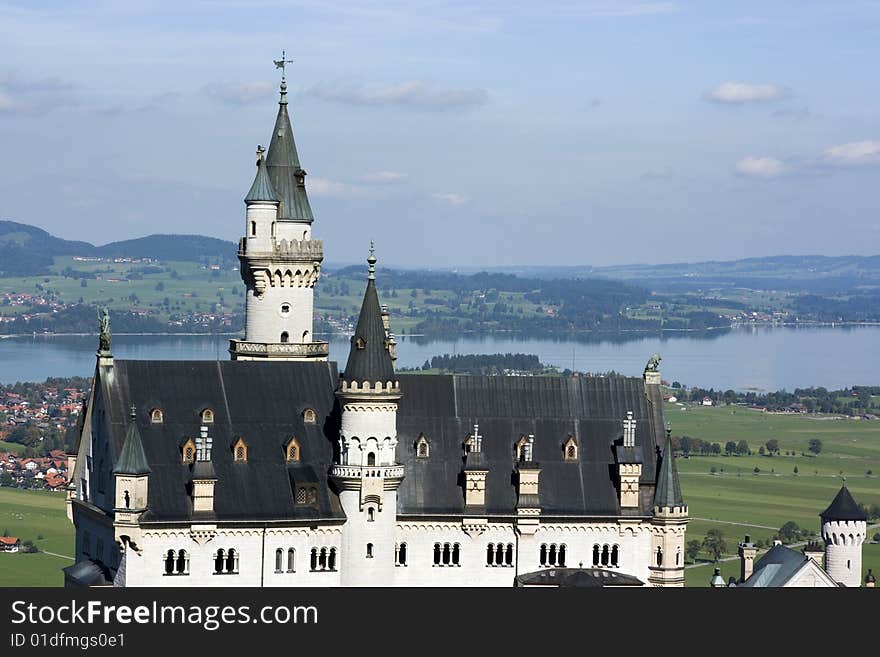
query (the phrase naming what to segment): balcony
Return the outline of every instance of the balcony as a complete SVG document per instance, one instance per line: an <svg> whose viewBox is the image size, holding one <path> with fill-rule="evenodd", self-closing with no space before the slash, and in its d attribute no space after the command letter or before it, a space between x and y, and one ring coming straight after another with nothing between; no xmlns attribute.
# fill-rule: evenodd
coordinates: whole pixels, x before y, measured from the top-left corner
<svg viewBox="0 0 880 657"><path fill-rule="evenodd" d="M326 360L329 355L329 343L322 341L307 343L263 343L232 339L229 344L229 350L233 360L250 360L265 359L298 360L303 359Z"/></svg>

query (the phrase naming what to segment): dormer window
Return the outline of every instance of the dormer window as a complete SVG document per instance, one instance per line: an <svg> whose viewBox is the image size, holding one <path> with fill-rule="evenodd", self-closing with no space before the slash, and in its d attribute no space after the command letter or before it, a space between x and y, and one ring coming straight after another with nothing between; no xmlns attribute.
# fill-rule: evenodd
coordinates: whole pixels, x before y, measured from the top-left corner
<svg viewBox="0 0 880 657"><path fill-rule="evenodd" d="M303 419L304 423L311 424L316 423L317 419L317 415L315 409L308 408L303 411Z"/></svg>
<svg viewBox="0 0 880 657"><path fill-rule="evenodd" d="M573 436L569 435L563 446L563 455L565 461L577 461L578 457L578 447L577 442Z"/></svg>
<svg viewBox="0 0 880 657"><path fill-rule="evenodd" d="M416 442L416 454L417 458L429 458L430 449L429 442L424 434L422 432Z"/></svg>
<svg viewBox="0 0 880 657"><path fill-rule="evenodd" d="M515 453L517 461L525 461L525 450L527 442L527 439L525 435L521 435L519 439L515 444Z"/></svg>
<svg viewBox="0 0 880 657"><path fill-rule="evenodd" d="M317 504L317 488L314 486L300 486L296 488L295 503L302 506L309 505L313 506Z"/></svg>
<svg viewBox="0 0 880 657"><path fill-rule="evenodd" d="M182 463L187 464L191 464L195 462L196 450L196 445L192 438L187 438L181 447Z"/></svg>
<svg viewBox="0 0 880 657"><path fill-rule="evenodd" d="M247 462L247 454L248 450L247 446L242 437L239 437L233 446L233 457L235 462Z"/></svg>
<svg viewBox="0 0 880 657"><path fill-rule="evenodd" d="M355 341L355 345L358 350L362 350L365 349L366 343L366 342L363 338L359 336Z"/></svg>
<svg viewBox="0 0 880 657"><path fill-rule="evenodd" d="M214 423L214 412L210 409L204 409L201 413L201 422L205 424Z"/></svg>
<svg viewBox="0 0 880 657"><path fill-rule="evenodd" d="M301 451L299 443L295 437L292 436L285 447L285 457L287 462L299 462L301 459Z"/></svg>
<svg viewBox="0 0 880 657"><path fill-rule="evenodd" d="M155 408L150 411L150 417L151 423L158 424L163 423L164 419L164 415L162 410L158 408Z"/></svg>

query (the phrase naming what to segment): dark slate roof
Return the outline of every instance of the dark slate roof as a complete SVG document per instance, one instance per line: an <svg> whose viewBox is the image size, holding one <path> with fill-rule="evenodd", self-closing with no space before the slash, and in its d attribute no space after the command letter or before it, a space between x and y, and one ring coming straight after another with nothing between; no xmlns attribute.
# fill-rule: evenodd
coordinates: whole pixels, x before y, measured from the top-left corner
<svg viewBox="0 0 880 657"><path fill-rule="evenodd" d="M465 462L464 442L477 422L482 438L482 457L487 470L486 515L514 515L517 504L514 445L521 435L535 434L533 459L540 464L540 494L542 514L550 516L620 516L614 444L622 435L622 422L628 410L633 411L639 441L646 456L640 484L640 507L632 513L651 516L656 476L656 447L666 441L658 386L645 386L641 378L611 377L522 377L400 374L401 397L398 414L398 458L406 467L406 475L398 492L398 512L403 515L461 515L464 511L462 470ZM432 442L429 458L416 458L415 442L421 432ZM562 447L570 434L579 444L577 461L565 461Z"/></svg>
<svg viewBox="0 0 880 657"><path fill-rule="evenodd" d="M244 200L245 203L258 202L278 202L279 199L271 183L265 162L262 158L257 163L257 171L253 183Z"/></svg>
<svg viewBox="0 0 880 657"><path fill-rule="evenodd" d="M393 364L387 347L386 336L374 278L370 277L368 281L359 317L355 331L351 338L351 345L348 359L342 378L349 382L384 382L396 380ZM363 348L357 346L362 340Z"/></svg>
<svg viewBox="0 0 880 657"><path fill-rule="evenodd" d="M65 575L66 583L84 587L103 586L109 586L113 583L108 579L108 574L99 564L92 560L85 560L66 567L62 569Z"/></svg>
<svg viewBox="0 0 880 657"><path fill-rule="evenodd" d="M819 516L824 520L852 520L859 521L857 520L867 521L867 516L863 509L856 503L845 484L844 484L839 491L832 502Z"/></svg>
<svg viewBox="0 0 880 657"><path fill-rule="evenodd" d="M297 175L304 175L299 159L287 107L286 92L286 85L282 84L281 98L274 128L266 159L267 169L272 186L279 199L279 219L312 222L313 218L305 187L297 182Z"/></svg>
<svg viewBox="0 0 880 657"><path fill-rule="evenodd" d="M660 461L657 485L654 501L654 506L670 507L683 506L684 502L674 458L671 441L667 439L665 443Z"/></svg>
<svg viewBox="0 0 880 657"><path fill-rule="evenodd" d="M520 575L516 578L518 586L546 586L592 588L623 586L644 586L644 582L633 576L627 574L600 568L550 568Z"/></svg>
<svg viewBox="0 0 880 657"><path fill-rule="evenodd" d="M780 544L773 547L769 550L755 563L753 573L746 581L738 585L746 587L781 587L787 582L803 567L807 564L809 558L799 552Z"/></svg>
<svg viewBox="0 0 880 657"><path fill-rule="evenodd" d="M213 441L212 463L217 479L214 490L216 521L345 518L335 493L330 490L326 474L333 461L333 446L338 437L339 413L334 393L338 383L335 363L319 362L187 361L138 361L116 360L109 373L99 372L111 428L114 454L121 453L131 403L135 404L144 452L151 467L148 508L141 521L185 521L192 517L191 484L193 467L182 463L180 447L185 437L198 437L201 411L207 407L214 411L214 422L207 425ZM299 440L302 460L320 474L317 505L296 507L292 483L298 476L290 473L283 449L292 435ZM240 435L248 445L248 461L233 462L232 446ZM312 407L318 416L316 424L304 423L302 410ZM150 423L150 409L163 409L164 423Z"/></svg>
<svg viewBox="0 0 880 657"><path fill-rule="evenodd" d="M146 457L136 422L130 421L126 430L125 437L122 448L113 470L114 474L119 474L138 475L149 474L151 470Z"/></svg>

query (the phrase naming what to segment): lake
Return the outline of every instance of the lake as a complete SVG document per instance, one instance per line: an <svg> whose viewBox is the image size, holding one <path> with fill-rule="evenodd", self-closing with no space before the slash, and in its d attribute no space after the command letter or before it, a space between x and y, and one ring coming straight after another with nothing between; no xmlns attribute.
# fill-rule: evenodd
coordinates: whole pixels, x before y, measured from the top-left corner
<svg viewBox="0 0 880 657"><path fill-rule="evenodd" d="M520 352L537 355L542 362L564 368L594 372L616 371L628 375L639 375L649 357L656 352L662 355L661 373L666 380L706 388L769 391L799 387L822 386L833 389L857 385L880 385L880 326L862 327L746 327L705 333L669 332L662 334L607 334L578 338L540 338L503 334L461 337L455 340L443 340L398 336L398 367L418 367L435 355L451 354ZM51 376L90 376L94 370L97 336L39 336L0 339L0 383L43 380ZM115 357L123 359L227 359L228 336L139 336L115 335L112 344ZM350 345L346 335L330 336L331 357L344 367Z"/></svg>

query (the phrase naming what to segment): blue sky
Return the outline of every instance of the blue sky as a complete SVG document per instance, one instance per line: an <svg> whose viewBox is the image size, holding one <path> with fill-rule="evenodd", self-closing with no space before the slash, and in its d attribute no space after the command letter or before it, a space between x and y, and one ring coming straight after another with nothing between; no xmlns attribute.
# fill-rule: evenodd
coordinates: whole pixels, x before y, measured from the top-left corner
<svg viewBox="0 0 880 657"><path fill-rule="evenodd" d="M35 224L63 237L100 243L158 232L194 232L234 240L244 229L243 197L252 181L254 147L268 142L277 106L278 75L272 63L284 47L295 63L287 69L294 128L316 219L314 230L330 262L361 261L371 237L386 265L595 265L723 259L791 253L870 254L880 253L880 83L880 1L796 2L657 2L636 0L563 2L300 2L227 0L172 2L4 2L0 2L0 217Z"/></svg>

